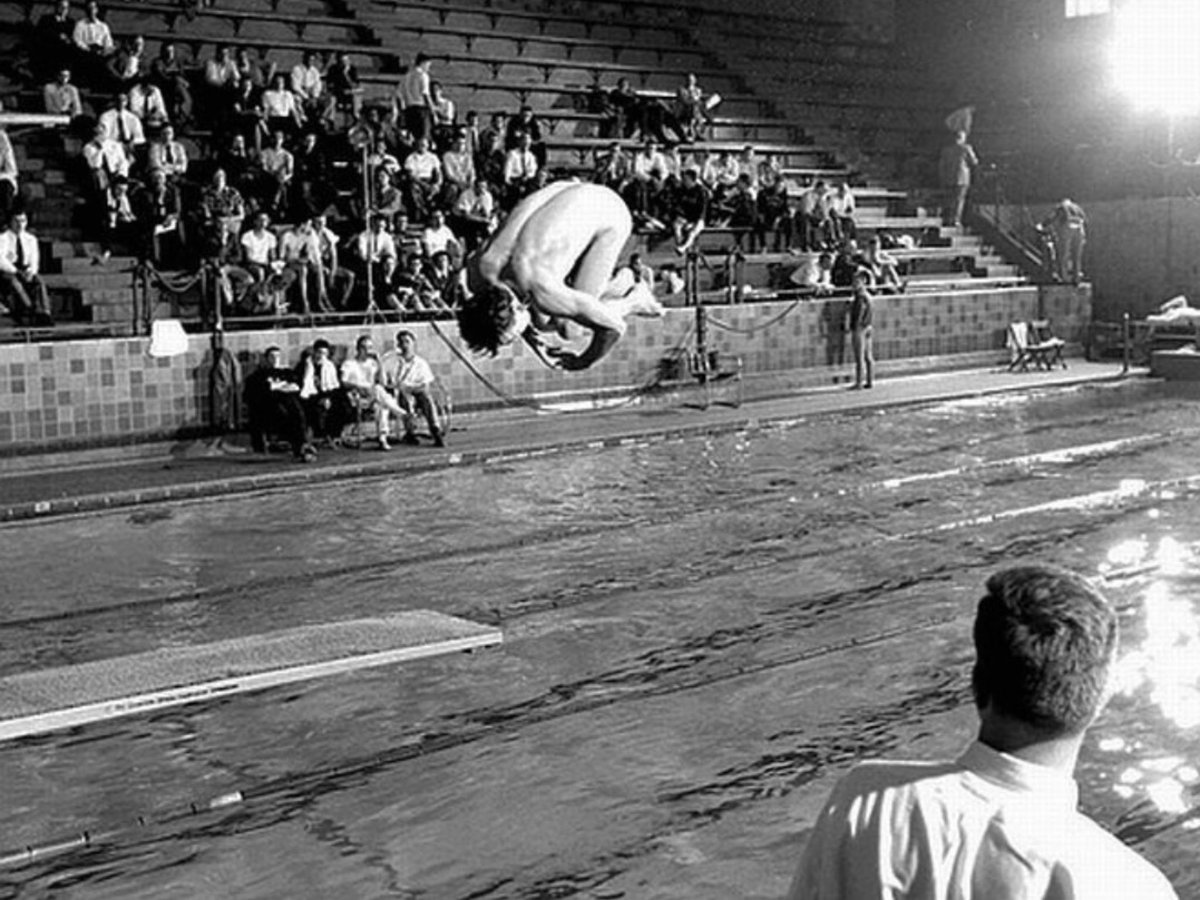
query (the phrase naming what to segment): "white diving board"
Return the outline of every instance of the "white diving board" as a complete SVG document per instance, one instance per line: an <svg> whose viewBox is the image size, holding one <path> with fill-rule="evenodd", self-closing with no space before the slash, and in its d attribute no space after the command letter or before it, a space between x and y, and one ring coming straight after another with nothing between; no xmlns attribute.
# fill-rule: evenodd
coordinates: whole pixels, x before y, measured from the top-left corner
<svg viewBox="0 0 1200 900"><path fill-rule="evenodd" d="M0 742L98 721L377 666L497 645L503 640L500 631L459 618L427 610L416 610L383 617L307 626L193 646L167 648L144 653L0 677Z"/></svg>

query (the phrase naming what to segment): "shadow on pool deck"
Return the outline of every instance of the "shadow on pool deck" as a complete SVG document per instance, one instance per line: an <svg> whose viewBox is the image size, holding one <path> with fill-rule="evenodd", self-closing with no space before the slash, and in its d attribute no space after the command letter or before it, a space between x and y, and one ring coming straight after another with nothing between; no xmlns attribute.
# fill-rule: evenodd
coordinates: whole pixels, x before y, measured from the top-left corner
<svg viewBox="0 0 1200 900"><path fill-rule="evenodd" d="M960 370L886 379L868 391L849 391L843 386L758 398L748 396L740 407L715 404L703 410L690 401L700 394L679 396L674 404L662 402L576 412L533 411L524 407L456 416L446 449L435 449L427 440L419 447L398 446L384 453L369 440L362 450L343 449L323 451L315 464L294 463L287 454L258 455L250 453L244 435L231 436L221 447L204 442L126 446L107 450L0 459L0 522L36 519L116 508L293 486L335 480L417 472L502 458L512 458L664 437L725 432L765 423L1010 392L1121 379L1120 365L1072 360L1070 369L1031 373L1012 373L995 369Z"/></svg>

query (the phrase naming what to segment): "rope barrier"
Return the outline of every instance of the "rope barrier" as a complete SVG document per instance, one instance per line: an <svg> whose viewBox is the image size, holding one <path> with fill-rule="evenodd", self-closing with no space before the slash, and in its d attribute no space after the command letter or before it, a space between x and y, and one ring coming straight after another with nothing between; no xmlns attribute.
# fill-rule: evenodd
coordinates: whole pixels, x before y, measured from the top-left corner
<svg viewBox="0 0 1200 900"><path fill-rule="evenodd" d="M734 326L711 315L708 316L708 321L713 325L725 331L746 335L753 335L777 324L782 321L804 302L803 299L797 299L784 311L766 322L749 328L743 328Z"/></svg>

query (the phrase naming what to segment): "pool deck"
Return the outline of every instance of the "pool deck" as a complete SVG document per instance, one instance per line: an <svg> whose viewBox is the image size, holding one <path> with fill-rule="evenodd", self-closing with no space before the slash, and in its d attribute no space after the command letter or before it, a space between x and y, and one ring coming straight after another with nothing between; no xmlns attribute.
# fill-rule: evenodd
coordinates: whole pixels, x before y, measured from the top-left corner
<svg viewBox="0 0 1200 900"><path fill-rule="evenodd" d="M701 409L702 394L697 388L637 404L569 412L515 408L456 415L446 449L436 449L425 439L420 447L398 446L384 453L369 439L362 449L322 450L315 464L296 463L286 454L249 454L245 435L230 436L226 441L142 444L96 450L0 458L0 523L90 513L118 508L295 487L334 480L379 477L680 436L734 431L778 422L991 395L1122 379L1121 365L1071 359L1069 369L1016 373L995 368L947 371L878 380L873 390L849 391L844 385L781 394L764 385L750 387L740 407L716 403ZM713 390L714 400L732 392L728 386ZM1138 371L1125 377L1144 377Z"/></svg>

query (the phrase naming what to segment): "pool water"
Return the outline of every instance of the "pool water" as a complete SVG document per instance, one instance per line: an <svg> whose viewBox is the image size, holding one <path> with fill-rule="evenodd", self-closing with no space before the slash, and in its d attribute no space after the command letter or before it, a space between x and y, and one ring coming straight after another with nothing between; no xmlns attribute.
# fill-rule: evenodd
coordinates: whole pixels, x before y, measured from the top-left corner
<svg viewBox="0 0 1200 900"><path fill-rule="evenodd" d="M1122 612L1123 643L1117 696L1088 737L1078 773L1083 808L1166 871L1182 897L1200 899L1200 506L1200 405L1157 384L1102 386L801 421L716 437L673 440L410 476L5 527L0 674L414 608L430 608L502 627L502 648L392 666L0 744L0 854L94 835L92 844L0 869L0 896L107 898L338 898L777 897L785 890L808 827L835 780L863 756L953 756L972 738L970 623L983 580L995 569L1030 559L1064 564L1101 578ZM210 801L237 791L245 800L209 811Z"/></svg>

